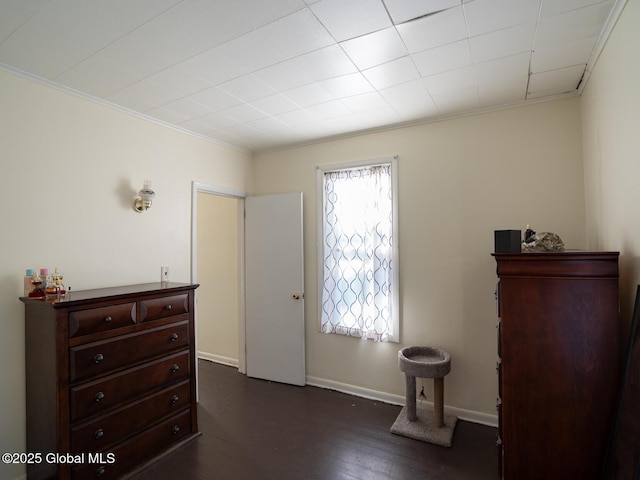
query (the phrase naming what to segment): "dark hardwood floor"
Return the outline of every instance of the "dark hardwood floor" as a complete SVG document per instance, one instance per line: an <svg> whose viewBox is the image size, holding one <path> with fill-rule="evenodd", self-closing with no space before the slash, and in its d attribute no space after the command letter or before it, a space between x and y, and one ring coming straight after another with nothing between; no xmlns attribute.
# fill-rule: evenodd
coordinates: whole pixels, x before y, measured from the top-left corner
<svg viewBox="0 0 640 480"><path fill-rule="evenodd" d="M458 420L451 448L442 447L391 434L389 430L401 408L397 406L314 387L298 387L249 378L238 373L237 369L199 360L199 397L198 417L201 436L135 476L134 480L215 480L332 480L377 479L412 480L480 480L497 478L497 451L495 445L496 429Z"/></svg>

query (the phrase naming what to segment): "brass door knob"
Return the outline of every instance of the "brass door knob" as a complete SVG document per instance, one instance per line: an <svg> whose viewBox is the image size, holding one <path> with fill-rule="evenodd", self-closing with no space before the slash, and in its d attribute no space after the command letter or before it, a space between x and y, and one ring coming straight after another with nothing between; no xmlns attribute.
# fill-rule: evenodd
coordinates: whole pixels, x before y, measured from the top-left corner
<svg viewBox="0 0 640 480"><path fill-rule="evenodd" d="M301 299L303 295L297 292L295 292L292 296L293 299L297 300Z"/></svg>

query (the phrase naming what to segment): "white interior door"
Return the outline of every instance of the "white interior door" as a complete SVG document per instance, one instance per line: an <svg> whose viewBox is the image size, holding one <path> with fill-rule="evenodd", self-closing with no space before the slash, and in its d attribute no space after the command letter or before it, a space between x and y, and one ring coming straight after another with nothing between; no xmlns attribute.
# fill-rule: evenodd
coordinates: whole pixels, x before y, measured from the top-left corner
<svg viewBox="0 0 640 480"><path fill-rule="evenodd" d="M245 282L246 288L245 319L246 371L248 376L296 385L305 385L305 376L303 266L302 193L246 197L245 204Z"/></svg>

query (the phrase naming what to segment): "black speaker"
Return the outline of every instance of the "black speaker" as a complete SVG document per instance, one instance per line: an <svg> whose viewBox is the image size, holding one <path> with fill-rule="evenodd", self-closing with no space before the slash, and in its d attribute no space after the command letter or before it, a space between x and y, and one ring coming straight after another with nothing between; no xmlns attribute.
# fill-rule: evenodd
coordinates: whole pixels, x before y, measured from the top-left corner
<svg viewBox="0 0 640 480"><path fill-rule="evenodd" d="M521 252L521 230L496 230L494 233L494 247L496 253L517 253Z"/></svg>

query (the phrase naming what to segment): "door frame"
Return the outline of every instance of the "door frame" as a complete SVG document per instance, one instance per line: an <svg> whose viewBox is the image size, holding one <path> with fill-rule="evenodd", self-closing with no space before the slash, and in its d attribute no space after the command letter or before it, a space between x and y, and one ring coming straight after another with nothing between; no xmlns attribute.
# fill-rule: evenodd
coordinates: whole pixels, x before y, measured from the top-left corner
<svg viewBox="0 0 640 480"><path fill-rule="evenodd" d="M245 293L244 262L244 201L247 196L247 192L204 183L192 181L192 201L191 224L191 283L197 283L197 215L198 193L203 193L234 198L239 200L238 209L238 231L239 246L238 265L239 269L238 300L238 372L246 373L245 321ZM196 326L198 319L197 312L197 302L195 303L194 322ZM197 356L197 345L198 341L196 328L195 343L195 351ZM196 376L197 374L197 361L196 363Z"/></svg>

